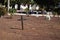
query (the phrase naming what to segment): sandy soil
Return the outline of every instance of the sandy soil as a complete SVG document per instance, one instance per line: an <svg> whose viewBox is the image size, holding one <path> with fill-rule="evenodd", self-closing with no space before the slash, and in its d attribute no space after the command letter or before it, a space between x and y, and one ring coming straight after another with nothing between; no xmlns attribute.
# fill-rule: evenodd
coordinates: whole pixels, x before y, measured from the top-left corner
<svg viewBox="0 0 60 40"><path fill-rule="evenodd" d="M59 19L55 17L53 17L50 21L46 19L44 18L46 17L33 17L29 16L31 17L23 16L24 20L24 24L23 27L24 25L24 30L21 30L21 20L19 20L20 18L20 16L13 16L12 20L11 18L10 20L9 16L3 16L5 17L1 17L0 20L0 40L60 40L60 17Z"/></svg>

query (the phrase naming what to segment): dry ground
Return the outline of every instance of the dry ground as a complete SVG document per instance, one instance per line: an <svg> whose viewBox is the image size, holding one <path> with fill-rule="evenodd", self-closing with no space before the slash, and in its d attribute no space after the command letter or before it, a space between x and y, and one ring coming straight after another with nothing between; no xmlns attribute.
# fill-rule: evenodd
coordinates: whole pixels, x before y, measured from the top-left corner
<svg viewBox="0 0 60 40"><path fill-rule="evenodd" d="M53 17L50 21L45 19L45 17L32 17L30 16L31 17L23 16L24 18L24 30L21 30L21 21L19 21L20 17L21 16L13 16L13 19L9 19L9 16L5 16L1 18L0 19L0 40L60 40L60 17L59 19L55 17Z"/></svg>

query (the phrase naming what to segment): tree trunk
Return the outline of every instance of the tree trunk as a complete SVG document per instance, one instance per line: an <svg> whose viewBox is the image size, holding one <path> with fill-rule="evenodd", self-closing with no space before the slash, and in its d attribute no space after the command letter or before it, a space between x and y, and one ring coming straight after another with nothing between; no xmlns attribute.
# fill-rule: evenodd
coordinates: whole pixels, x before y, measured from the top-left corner
<svg viewBox="0 0 60 40"><path fill-rule="evenodd" d="M18 10L20 10L20 4L18 4Z"/></svg>

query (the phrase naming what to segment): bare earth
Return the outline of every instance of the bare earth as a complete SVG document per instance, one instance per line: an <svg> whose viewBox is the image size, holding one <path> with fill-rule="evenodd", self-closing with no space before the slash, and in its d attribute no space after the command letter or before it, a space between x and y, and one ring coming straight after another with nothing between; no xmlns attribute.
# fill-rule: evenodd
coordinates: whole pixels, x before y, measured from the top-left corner
<svg viewBox="0 0 60 40"><path fill-rule="evenodd" d="M24 20L24 30L21 30L21 21L19 21L20 17L21 16L13 16L13 18L11 19L9 19L9 16L5 16L1 18L0 19L0 40L60 40L60 17L59 19L55 17L53 17L50 21L45 19L45 17L32 17L30 16L31 17L23 16Z"/></svg>

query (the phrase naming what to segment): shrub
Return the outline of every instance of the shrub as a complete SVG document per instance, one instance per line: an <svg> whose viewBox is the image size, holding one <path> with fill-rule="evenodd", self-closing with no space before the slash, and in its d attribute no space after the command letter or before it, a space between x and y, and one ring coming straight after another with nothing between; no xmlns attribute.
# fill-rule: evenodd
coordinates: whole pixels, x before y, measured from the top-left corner
<svg viewBox="0 0 60 40"><path fill-rule="evenodd" d="M60 15L60 8L58 8L57 14Z"/></svg>
<svg viewBox="0 0 60 40"><path fill-rule="evenodd" d="M16 9L12 8L14 9L9 9L10 17L11 19L13 15L15 12L16 14Z"/></svg>
<svg viewBox="0 0 60 40"><path fill-rule="evenodd" d="M9 9L9 13L16 13L16 9L12 8L13 9Z"/></svg>
<svg viewBox="0 0 60 40"><path fill-rule="evenodd" d="M0 17L5 15L7 12L6 8L4 7L0 7Z"/></svg>
<svg viewBox="0 0 60 40"><path fill-rule="evenodd" d="M27 8L25 10L27 13L29 9Z"/></svg>
<svg viewBox="0 0 60 40"><path fill-rule="evenodd" d="M12 14L16 13L16 9L12 8L14 9L9 9L9 11L10 15L14 15Z"/></svg>
<svg viewBox="0 0 60 40"><path fill-rule="evenodd" d="M60 8L56 8L55 7L54 12L56 12L57 15L60 15Z"/></svg>

